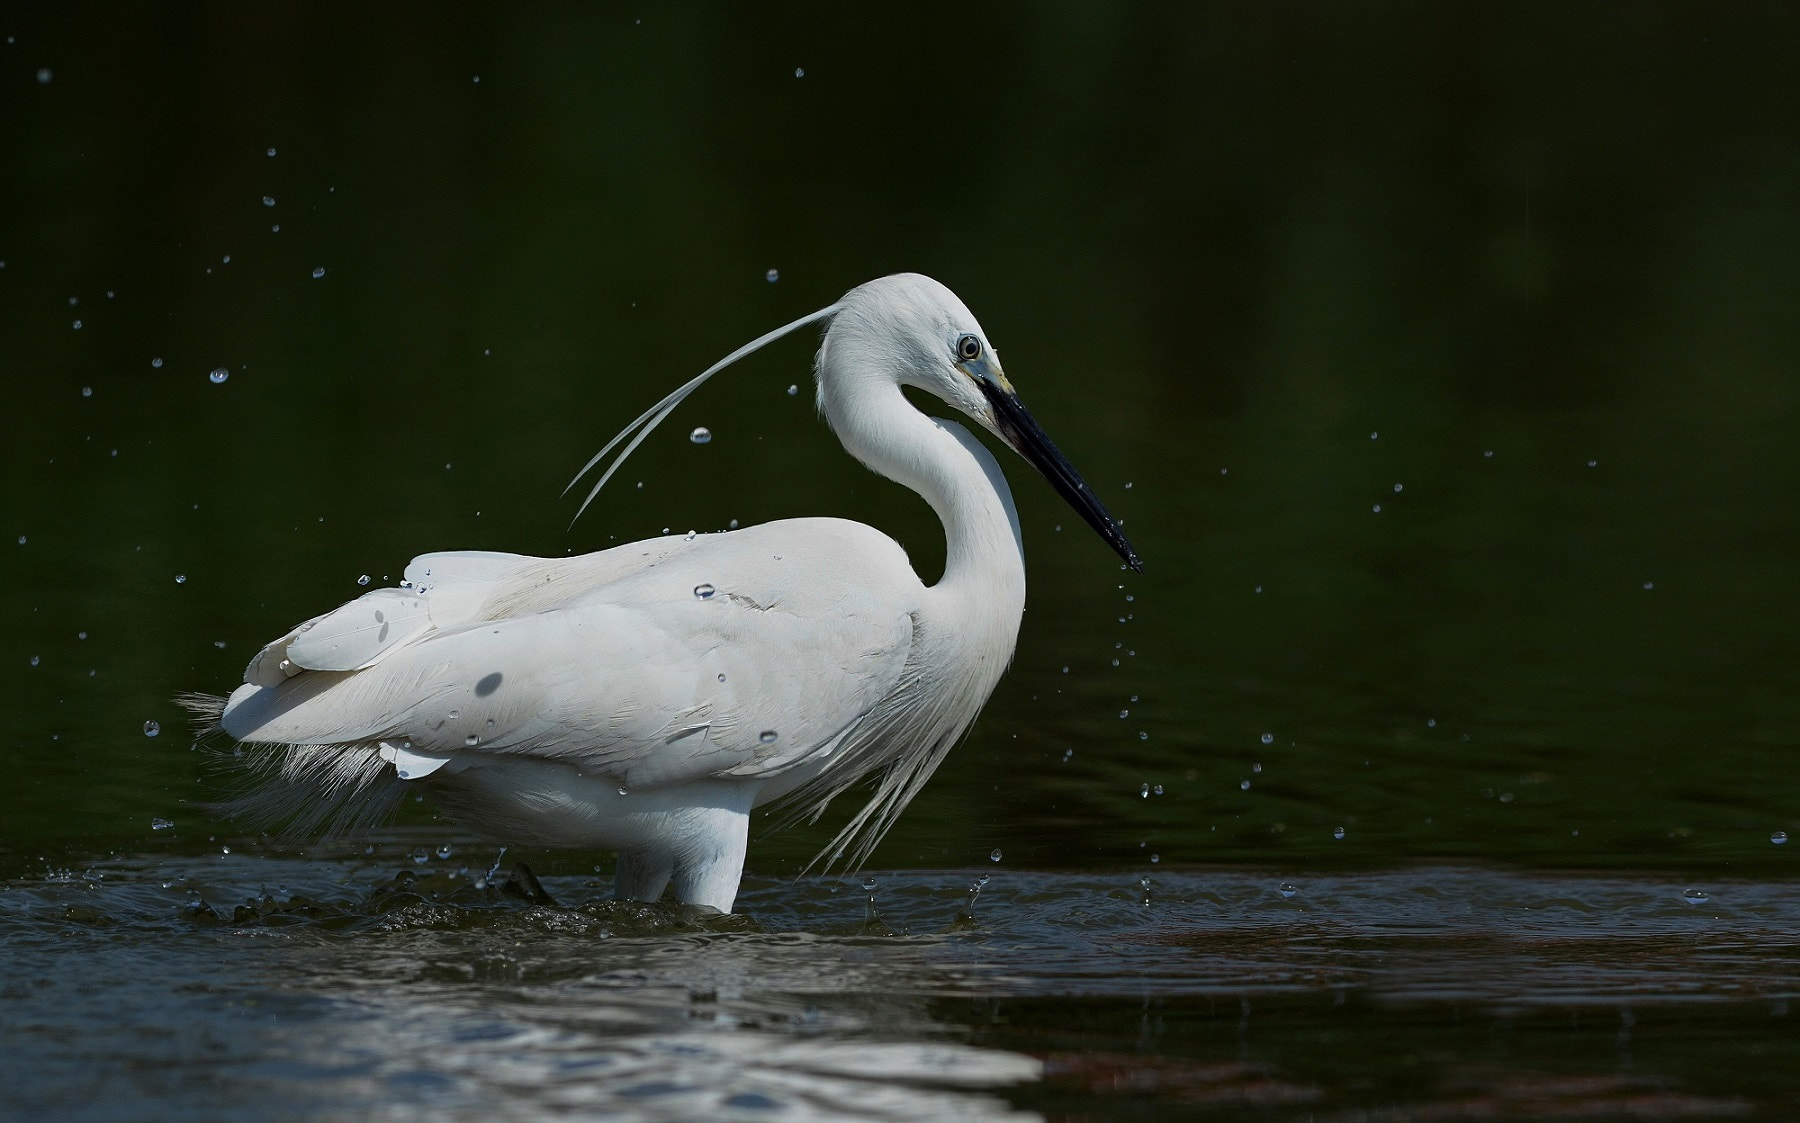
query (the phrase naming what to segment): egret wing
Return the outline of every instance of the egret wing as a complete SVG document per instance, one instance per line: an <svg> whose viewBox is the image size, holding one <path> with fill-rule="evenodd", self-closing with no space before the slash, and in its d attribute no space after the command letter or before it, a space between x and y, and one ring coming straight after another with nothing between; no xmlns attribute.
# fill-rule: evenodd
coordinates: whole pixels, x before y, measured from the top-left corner
<svg viewBox="0 0 1800 1123"><path fill-rule="evenodd" d="M772 776L833 751L843 735L898 685L911 649L917 581L896 544L864 527L835 520L804 520L668 546L665 539L624 548L634 557L551 560L476 558L470 571L491 565L487 595L450 627L435 626L349 673L308 673L269 688L247 683L228 704L224 727L242 740L311 744L393 742L413 753L476 764L481 753L515 754L554 760L616 778L623 786L654 787L708 776ZM437 597L446 591L475 605L473 593L421 581L432 623L438 625ZM440 579L441 563L414 566Z"/></svg>
<svg viewBox="0 0 1800 1123"><path fill-rule="evenodd" d="M246 668L245 683L272 688L306 671L350 671L366 669L409 644L481 619L500 619L510 615L550 608L652 562L669 548L669 540L660 539L568 559L548 559L486 551L442 552L418 556L407 566L402 587L373 590L325 614L310 619L260 650Z"/></svg>

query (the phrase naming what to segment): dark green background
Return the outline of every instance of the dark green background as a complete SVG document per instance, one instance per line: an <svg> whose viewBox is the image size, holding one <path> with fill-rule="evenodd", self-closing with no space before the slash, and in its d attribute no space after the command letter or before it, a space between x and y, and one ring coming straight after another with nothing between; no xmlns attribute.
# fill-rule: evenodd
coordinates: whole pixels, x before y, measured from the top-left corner
<svg viewBox="0 0 1800 1123"><path fill-rule="evenodd" d="M791 340L724 376L679 410L572 532L562 483L624 421L722 353L871 277L905 268L938 276L977 312L1037 416L1121 517L1150 569L1134 579L1013 459L1032 589L1016 662L978 726L875 856L875 865L965 865L1000 847L1014 866L1235 862L1299 868L1444 859L1790 876L1800 845L1772 845L1772 831L1800 831L1796 404L1800 404L1800 15L1786 5L1637 4L732 6L39 8L8 13L0 53L1 668L0 846L17 856L200 844L214 826L188 804L220 791L169 698L179 690L227 691L256 646L431 549L585 550L662 532L819 513L861 518L892 533L933 573L943 546L925 504L853 464L812 414L807 343ZM754 843L751 870L789 873L828 838L827 823Z"/></svg>

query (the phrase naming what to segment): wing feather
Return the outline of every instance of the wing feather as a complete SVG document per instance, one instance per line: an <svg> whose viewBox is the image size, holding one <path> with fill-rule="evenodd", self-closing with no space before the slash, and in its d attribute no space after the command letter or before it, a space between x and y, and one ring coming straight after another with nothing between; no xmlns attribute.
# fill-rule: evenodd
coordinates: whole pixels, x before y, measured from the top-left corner
<svg viewBox="0 0 1800 1123"><path fill-rule="evenodd" d="M373 591L303 626L287 644L285 655L290 670L351 671L367 668L432 628L430 607L424 597L409 589L392 588Z"/></svg>
<svg viewBox="0 0 1800 1123"><path fill-rule="evenodd" d="M911 647L917 582L897 545L865 527L836 520L798 520L729 534L654 540L576 559L541 559L482 553L425 555L407 569L415 589L373 592L284 636L286 665L275 682L262 655L226 707L221 724L238 740L303 745L391 745L396 752L449 759L453 768L477 766L486 754L515 754L566 762L634 788L653 788L711 777L776 777L827 757L898 685Z"/></svg>

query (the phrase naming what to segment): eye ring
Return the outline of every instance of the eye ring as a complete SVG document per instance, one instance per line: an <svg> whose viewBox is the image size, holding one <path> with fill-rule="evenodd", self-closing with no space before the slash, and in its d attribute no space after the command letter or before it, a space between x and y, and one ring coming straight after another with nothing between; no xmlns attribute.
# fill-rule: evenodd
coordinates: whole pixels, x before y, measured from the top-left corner
<svg viewBox="0 0 1800 1123"><path fill-rule="evenodd" d="M980 358L982 353L982 346L978 337L972 334L965 334L958 339L956 346L956 352L961 361L970 362Z"/></svg>

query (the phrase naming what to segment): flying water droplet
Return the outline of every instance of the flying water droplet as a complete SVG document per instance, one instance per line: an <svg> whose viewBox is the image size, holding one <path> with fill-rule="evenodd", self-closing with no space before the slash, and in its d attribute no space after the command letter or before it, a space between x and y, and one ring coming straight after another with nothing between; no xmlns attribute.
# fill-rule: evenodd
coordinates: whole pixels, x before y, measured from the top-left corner
<svg viewBox="0 0 1800 1123"><path fill-rule="evenodd" d="M228 380L230 372L226 367L219 367L211 371L208 376L210 382L215 385L222 384Z"/></svg>
<svg viewBox="0 0 1800 1123"><path fill-rule="evenodd" d="M1140 798L1145 798L1147 799L1150 793L1150 786L1147 782L1140 785Z"/></svg>
<svg viewBox="0 0 1800 1123"><path fill-rule="evenodd" d="M1784 845L1788 840L1788 836L1785 831L1777 830L1771 833L1770 840L1772 844L1779 845ZM34 656L33 663L36 661Z"/></svg>
<svg viewBox="0 0 1800 1123"><path fill-rule="evenodd" d="M779 269L771 268L765 272L765 280L771 284L778 282L780 278Z"/></svg>
<svg viewBox="0 0 1800 1123"><path fill-rule="evenodd" d="M1290 883L1283 883L1279 888L1280 895L1284 898L1291 898L1298 893L1298 888L1294 885Z"/></svg>
<svg viewBox="0 0 1800 1123"><path fill-rule="evenodd" d="M713 597L716 591L714 587L710 584L703 583L694 587L693 593L696 598L701 599L709 599Z"/></svg>
<svg viewBox="0 0 1800 1123"><path fill-rule="evenodd" d="M185 584L187 578L185 574L177 574L174 581L178 584Z"/></svg>
<svg viewBox="0 0 1800 1123"><path fill-rule="evenodd" d="M1152 786L1152 794L1159 796L1164 795L1164 790L1163 785L1157 784Z"/></svg>
<svg viewBox="0 0 1800 1123"><path fill-rule="evenodd" d="M1270 732L1265 732L1260 737L1261 743L1267 745L1273 743L1274 735Z"/></svg>
<svg viewBox="0 0 1800 1123"><path fill-rule="evenodd" d="M161 732L159 723L153 720L144 722L143 729L145 737L157 737Z"/></svg>
<svg viewBox="0 0 1800 1123"><path fill-rule="evenodd" d="M268 195L262 196L262 204L266 207L272 208L276 205L276 201L274 197Z"/></svg>
<svg viewBox="0 0 1800 1123"><path fill-rule="evenodd" d="M36 76L37 82L41 85L47 85L53 80L53 71L48 67L37 69Z"/></svg>
<svg viewBox="0 0 1800 1123"><path fill-rule="evenodd" d="M798 392L798 388L797 384L791 384L787 389L788 396L797 396Z"/></svg>
<svg viewBox="0 0 1800 1123"><path fill-rule="evenodd" d="M33 654L29 660L29 665L35 667L40 665L40 656ZM1782 840L1785 841L1785 836Z"/></svg>
<svg viewBox="0 0 1800 1123"><path fill-rule="evenodd" d="M1341 826L1334 828L1332 833L1335 840L1342 840L1346 834L1345 828Z"/></svg>
<svg viewBox="0 0 1800 1123"><path fill-rule="evenodd" d="M158 831L172 829L175 824L171 821L160 817L156 817L151 819L151 826L153 830Z"/></svg>
<svg viewBox="0 0 1800 1123"><path fill-rule="evenodd" d="M1249 790L1253 783L1248 779L1244 779L1240 781L1240 790Z"/></svg>
<svg viewBox="0 0 1800 1123"><path fill-rule="evenodd" d="M1691 905L1697 905L1706 903L1709 899L1709 895L1706 891L1699 889L1689 889L1684 891L1683 897L1686 902Z"/></svg>
<svg viewBox="0 0 1800 1123"><path fill-rule="evenodd" d="M323 278L326 272L324 266L317 266L311 272L311 276L315 279Z"/></svg>
<svg viewBox="0 0 1800 1123"><path fill-rule="evenodd" d="M991 861L997 863L1002 860L1002 852L1000 848L994 848L989 855Z"/></svg>
<svg viewBox="0 0 1800 1123"><path fill-rule="evenodd" d="M367 574L363 574L358 577L356 583L360 586L366 586L370 584L371 580L371 576Z"/></svg>
<svg viewBox="0 0 1800 1123"><path fill-rule="evenodd" d="M703 445L709 443L712 438L712 434L708 428L702 426L694 428L690 434L689 438L691 442L697 445Z"/></svg>
<svg viewBox="0 0 1800 1123"><path fill-rule="evenodd" d="M153 357L150 364L153 369L159 369L163 366L163 361L161 357Z"/></svg>
<svg viewBox="0 0 1800 1123"><path fill-rule="evenodd" d="M91 387L83 387L81 393L82 397L89 398L93 395L93 391Z"/></svg>
<svg viewBox="0 0 1800 1123"><path fill-rule="evenodd" d="M452 857L454 852L452 846L448 844L441 844L436 849L435 853L437 858L442 860L446 860Z"/></svg>
<svg viewBox="0 0 1800 1123"><path fill-rule="evenodd" d="M1122 709L1119 713L1119 718L1123 720L1129 717L1130 712L1129 709Z"/></svg>
<svg viewBox="0 0 1800 1123"><path fill-rule="evenodd" d="M759 743L766 744L770 744L776 742L779 736L777 732L773 730L766 730L759 734Z"/></svg>
<svg viewBox="0 0 1800 1123"><path fill-rule="evenodd" d="M424 865L428 863L430 856L428 851L423 847L417 847L411 851L409 856L414 863L418 865Z"/></svg>

